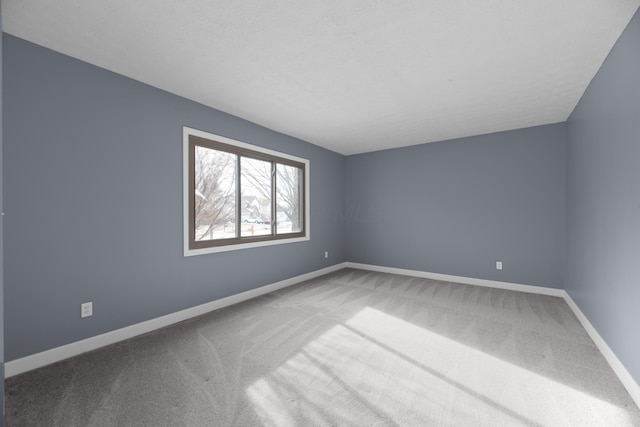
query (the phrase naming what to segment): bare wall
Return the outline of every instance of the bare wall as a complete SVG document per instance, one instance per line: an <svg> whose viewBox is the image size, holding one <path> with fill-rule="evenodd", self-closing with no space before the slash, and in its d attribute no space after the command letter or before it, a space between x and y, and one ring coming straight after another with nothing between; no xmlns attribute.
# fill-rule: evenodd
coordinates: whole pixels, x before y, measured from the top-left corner
<svg viewBox="0 0 640 427"><path fill-rule="evenodd" d="M637 13L619 39L567 122L567 249L566 290L638 383L640 383L640 342L637 330L640 323L640 200L640 12Z"/></svg>
<svg viewBox="0 0 640 427"><path fill-rule="evenodd" d="M5 254L6 360L11 360L319 269L344 261L342 216L344 156L264 128L5 34L4 39L4 130ZM184 125L309 159L310 163L311 241L183 258L182 213L182 129ZM81 302L94 301L94 317L80 319L79 312Z"/></svg>
<svg viewBox="0 0 640 427"><path fill-rule="evenodd" d="M346 250L348 261L444 274L558 288L563 288L565 201L565 124L550 125L357 155L346 157ZM496 261L503 261L503 271L496 271Z"/></svg>
<svg viewBox="0 0 640 427"><path fill-rule="evenodd" d="M4 290L4 261L3 250L4 232L3 225L4 221L2 216L0 216L0 378L4 379ZM2 90L2 54L4 34L2 31L2 20L0 15L0 212L3 212L3 199L2 194L4 182L4 175L2 163L3 145L2 99L3 101ZM4 426L4 387L0 387L0 401L2 404L2 416L0 416L0 427Z"/></svg>

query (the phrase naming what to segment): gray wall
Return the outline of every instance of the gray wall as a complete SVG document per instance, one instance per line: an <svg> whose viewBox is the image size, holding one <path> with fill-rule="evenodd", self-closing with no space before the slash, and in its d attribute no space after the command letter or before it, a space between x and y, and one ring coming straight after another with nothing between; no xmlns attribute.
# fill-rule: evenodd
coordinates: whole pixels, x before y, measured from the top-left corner
<svg viewBox="0 0 640 427"><path fill-rule="evenodd" d="M445 274L559 288L563 286L564 240L565 124L550 125L351 156L346 160L346 248L348 261ZM494 264L499 260L504 263L504 271L497 271Z"/></svg>
<svg viewBox="0 0 640 427"><path fill-rule="evenodd" d="M344 156L264 128L5 34L4 39L4 113L5 291L7 328L5 332L6 360L11 360L335 264L344 261L342 208L344 200ZM184 258L182 250L182 125L195 128L310 159L311 241ZM94 301L94 317L79 318L80 302ZM324 251L330 251L330 259L324 260Z"/></svg>
<svg viewBox="0 0 640 427"><path fill-rule="evenodd" d="M640 384L640 341L637 336L640 323L640 71L640 13L638 11L586 91L567 123L567 250L566 289L593 325L633 376Z"/></svg>
<svg viewBox="0 0 640 427"><path fill-rule="evenodd" d="M4 291L4 284L3 286L4 270L3 243L4 240L3 219L0 215L0 379L4 379ZM2 80L2 54L4 34L2 32L2 20L0 15L0 212L2 212L3 206L3 199L2 195L4 182L3 178L4 174L2 165L3 141L2 110ZM0 402L2 405L2 416L0 416L0 427L4 426L4 386L0 388Z"/></svg>

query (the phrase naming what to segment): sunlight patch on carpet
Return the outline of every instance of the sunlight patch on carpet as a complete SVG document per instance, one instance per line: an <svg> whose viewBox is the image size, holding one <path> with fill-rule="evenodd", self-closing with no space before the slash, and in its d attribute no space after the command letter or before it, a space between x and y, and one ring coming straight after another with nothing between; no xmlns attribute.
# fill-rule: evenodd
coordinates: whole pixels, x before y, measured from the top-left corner
<svg viewBox="0 0 640 427"><path fill-rule="evenodd" d="M583 420L582 425L606 425L631 426L630 418L624 409L564 384L372 308L366 307L344 323L336 325L304 346L301 350L269 374L250 385L245 392L265 425L295 425L302 420L319 424L329 424L338 420L346 424L368 424L383 421L405 425L413 425L426 422L447 425L451 423L472 424L480 420L498 425L563 425Z"/></svg>

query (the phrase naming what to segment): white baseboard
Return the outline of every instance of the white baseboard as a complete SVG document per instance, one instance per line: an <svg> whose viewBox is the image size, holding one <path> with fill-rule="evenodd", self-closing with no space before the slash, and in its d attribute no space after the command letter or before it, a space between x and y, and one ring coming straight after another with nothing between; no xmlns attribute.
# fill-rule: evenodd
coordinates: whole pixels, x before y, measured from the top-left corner
<svg viewBox="0 0 640 427"><path fill-rule="evenodd" d="M565 290L545 287L526 285L480 279L411 270L363 264L347 262L346 267L386 273L398 274L466 284L532 293L560 297L564 299L567 303L609 364L639 408L640 408L640 386L631 375L605 341L591 324L587 318Z"/></svg>
<svg viewBox="0 0 640 427"><path fill-rule="evenodd" d="M348 262L344 262L325 268L207 303L106 333L5 363L5 378L13 376L127 339L234 304L345 268L352 268L380 272L405 275L479 286L533 293L564 298L567 303L610 365L639 408L640 406L640 387L612 350L565 290L458 276Z"/></svg>
<svg viewBox="0 0 640 427"><path fill-rule="evenodd" d="M5 379L13 376L69 358L93 350L143 334L219 309L308 280L336 271L345 267L344 262L335 265L254 289L156 318L92 337L14 360L5 363Z"/></svg>
<svg viewBox="0 0 640 427"><path fill-rule="evenodd" d="M560 297L564 297L564 290L552 288L519 284L458 276L404 269L347 262L346 267L386 273L397 274L443 281L509 290L539 294Z"/></svg>
<svg viewBox="0 0 640 427"><path fill-rule="evenodd" d="M577 305L566 291L563 297L578 319L607 361L626 389L639 408L640 408L640 386L625 367L605 341L600 335Z"/></svg>

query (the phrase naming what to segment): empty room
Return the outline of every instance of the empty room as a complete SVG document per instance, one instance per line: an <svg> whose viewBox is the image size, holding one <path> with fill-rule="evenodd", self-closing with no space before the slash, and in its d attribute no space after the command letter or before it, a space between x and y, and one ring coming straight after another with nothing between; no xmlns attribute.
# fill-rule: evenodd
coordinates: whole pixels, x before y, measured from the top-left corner
<svg viewBox="0 0 640 427"><path fill-rule="evenodd" d="M640 426L640 81L640 0L549 1L256 1L206 0L169 1L1 0L0 197L0 372L3 376L3 426Z"/></svg>

